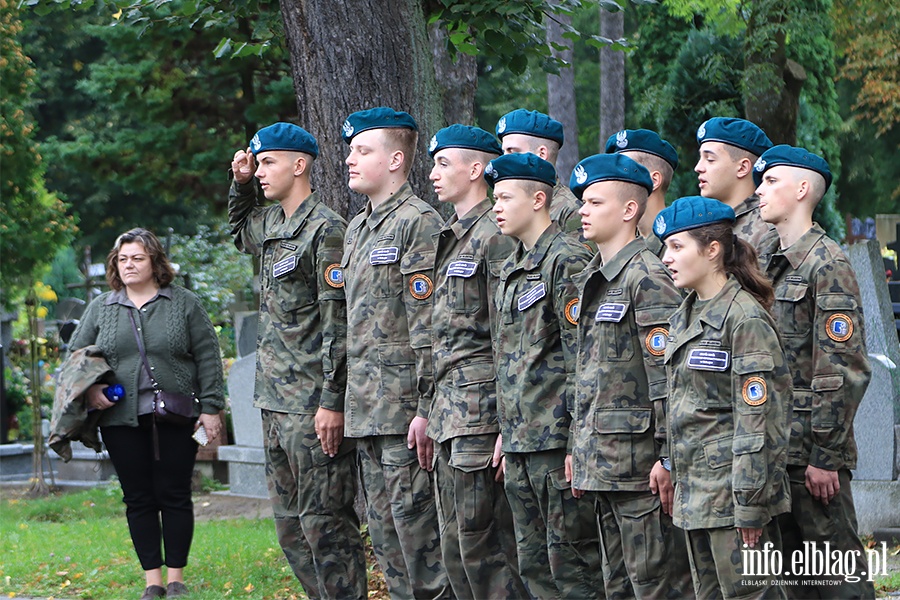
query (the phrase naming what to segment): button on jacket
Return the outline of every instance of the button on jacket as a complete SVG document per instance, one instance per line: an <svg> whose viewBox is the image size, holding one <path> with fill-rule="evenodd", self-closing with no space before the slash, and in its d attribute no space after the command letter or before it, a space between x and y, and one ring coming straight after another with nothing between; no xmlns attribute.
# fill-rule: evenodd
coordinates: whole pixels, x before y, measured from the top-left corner
<svg viewBox="0 0 900 600"><path fill-rule="evenodd" d="M427 430L429 436L440 442L459 436L499 432L496 403L496 378L492 347L492 322L496 322L493 298L499 283L500 269L515 247L514 239L502 235L497 225L490 200L485 199L460 219L455 213L436 236L436 250L432 323L435 393Z"/></svg>
<svg viewBox="0 0 900 600"><path fill-rule="evenodd" d="M262 193L254 180L247 184L233 183L229 195L229 220L237 249L260 258L260 302L258 323L257 370L255 381L254 407L279 412L297 414L315 414L319 407L337 411L343 410L346 375L346 309L340 265L345 221L323 203L321 197L315 192L303 201L291 217L287 219L280 203L261 207L257 199Z"/></svg>
<svg viewBox="0 0 900 600"><path fill-rule="evenodd" d="M441 229L441 218L435 210L413 194L409 185L405 183L395 194L374 209L369 202L348 226L341 263L344 275L348 314L348 380L345 413L345 434L351 437L387 435L405 435L414 416L428 417L433 393L431 316L433 304L434 235Z"/></svg>
<svg viewBox="0 0 900 600"><path fill-rule="evenodd" d="M692 292L671 319L665 358L668 378L668 434L675 490L673 523L686 530L726 527L760 528L777 515L790 510L789 488L785 471L791 406L791 376L782 351L774 319L730 276L722 290L692 315L696 294Z"/></svg>
<svg viewBox="0 0 900 600"><path fill-rule="evenodd" d="M574 488L595 491L648 491L650 469L661 456L668 457L665 428L666 377L664 359L669 317L678 309L682 298L661 261L647 247L642 237L628 243L604 266L599 253L575 279L581 293L578 326L577 382L575 408L573 419L574 445L573 454Z"/></svg>
<svg viewBox="0 0 900 600"><path fill-rule="evenodd" d="M575 390L576 331L578 293L572 278L588 264L592 255L575 238L562 232L552 223L541 235L532 250L526 250L520 242L501 270L501 282L496 297L499 326L496 343L496 353L498 365L498 407L504 452L534 452L568 447L570 419Z"/></svg>
<svg viewBox="0 0 900 600"><path fill-rule="evenodd" d="M857 464L857 449L854 437L853 420L871 377L871 369L866 352L863 315L858 284L851 265L837 244L827 236L821 226L815 225L789 248L775 253L769 262L767 273L774 281L776 302L773 310L784 342L785 354L793 375L794 407L788 463L801 466L810 465L832 471L844 468L855 469Z"/></svg>

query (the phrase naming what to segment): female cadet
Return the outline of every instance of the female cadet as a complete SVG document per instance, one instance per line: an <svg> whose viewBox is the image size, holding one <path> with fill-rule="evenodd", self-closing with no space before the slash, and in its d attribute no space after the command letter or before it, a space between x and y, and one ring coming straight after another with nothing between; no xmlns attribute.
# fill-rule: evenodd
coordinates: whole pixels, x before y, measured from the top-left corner
<svg viewBox="0 0 900 600"><path fill-rule="evenodd" d="M756 251L733 234L734 210L717 200L697 196L681 198L658 214L653 231L667 244L663 261L672 273L675 286L692 290L671 318L665 358L668 381L668 435L671 471L674 489L673 524L685 530L694 587L698 598L730 598L785 597L769 558L780 556L781 538L774 516L791 509L785 470L792 388L775 323L768 311L773 301L773 288L757 267Z"/></svg>

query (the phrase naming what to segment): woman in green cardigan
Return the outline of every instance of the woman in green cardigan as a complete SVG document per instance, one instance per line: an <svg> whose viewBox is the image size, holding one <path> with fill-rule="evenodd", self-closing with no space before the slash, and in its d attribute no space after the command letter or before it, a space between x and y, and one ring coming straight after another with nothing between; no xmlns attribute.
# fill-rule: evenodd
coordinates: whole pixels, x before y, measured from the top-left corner
<svg viewBox="0 0 900 600"><path fill-rule="evenodd" d="M216 334L207 314L194 294L171 283L175 274L156 235L139 227L120 235L107 258L106 278L112 291L97 297L88 307L70 343L71 350L97 344L115 374L115 381L125 387L126 396L114 404L103 393L106 384L93 385L86 394L89 408L105 411L99 421L101 434L122 485L126 514L134 547L145 573L146 587L141 600L186 594L183 574L191 543L194 521L190 487L198 444L191 437L202 424L211 440L220 433L219 411L224 407L222 364ZM177 425L157 419L154 427L152 379L164 391L197 398L193 424ZM138 346L136 334L140 336L152 374L145 368ZM162 564L167 565L167 587L163 587ZM165 558L159 545L162 538Z"/></svg>

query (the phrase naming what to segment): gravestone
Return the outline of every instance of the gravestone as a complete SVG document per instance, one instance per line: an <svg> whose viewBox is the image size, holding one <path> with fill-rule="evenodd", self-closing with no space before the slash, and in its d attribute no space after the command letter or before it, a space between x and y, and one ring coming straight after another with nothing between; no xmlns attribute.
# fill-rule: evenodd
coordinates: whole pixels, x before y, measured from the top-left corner
<svg viewBox="0 0 900 600"><path fill-rule="evenodd" d="M253 405L256 359L255 352L238 359L230 369L227 382L234 435L234 444L218 447L218 460L228 463L230 493L235 495L262 498L267 498L268 494L265 476L265 461L260 410Z"/></svg>
<svg viewBox="0 0 900 600"><path fill-rule="evenodd" d="M878 242L871 240L850 245L847 254L859 283L865 321L867 350L872 370L872 377L854 421L854 429L859 452L859 458L852 485L861 534L867 534L881 528L900 526L900 482L898 478L898 464L900 460L900 349Z"/></svg>
<svg viewBox="0 0 900 600"><path fill-rule="evenodd" d="M258 313L255 311L241 311L234 314L236 346L238 357L243 357L255 352L257 343L258 319Z"/></svg>

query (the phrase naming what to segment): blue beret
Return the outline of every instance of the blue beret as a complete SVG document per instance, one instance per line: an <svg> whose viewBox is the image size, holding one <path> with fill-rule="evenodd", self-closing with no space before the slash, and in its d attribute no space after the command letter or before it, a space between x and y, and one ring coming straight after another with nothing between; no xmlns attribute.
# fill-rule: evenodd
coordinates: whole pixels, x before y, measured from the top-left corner
<svg viewBox="0 0 900 600"><path fill-rule="evenodd" d="M411 115L405 112L397 111L388 107L378 107L356 112L347 117L342 126L342 136L345 142L349 144L353 137L364 131L372 129L395 128L404 128L418 131L417 124Z"/></svg>
<svg viewBox="0 0 900 600"><path fill-rule="evenodd" d="M556 141L561 147L564 142L563 124L540 112L523 109L517 109L500 118L496 126L496 135L501 139L508 134L524 134Z"/></svg>
<svg viewBox="0 0 900 600"><path fill-rule="evenodd" d="M483 129L459 124L454 124L440 130L433 136L429 144L428 151L431 157L441 150L447 148L458 148L474 150L499 155L503 154L502 148L493 135Z"/></svg>
<svg viewBox="0 0 900 600"><path fill-rule="evenodd" d="M485 169L484 176L489 185L493 187L496 182L509 179L538 181L554 187L557 181L556 170L552 164L531 153L512 153L503 155L489 162Z"/></svg>
<svg viewBox="0 0 900 600"><path fill-rule="evenodd" d="M757 156L761 155L774 145L758 125L744 119L732 118L714 117L701 124L697 131L697 143L701 144L708 141L714 141L723 143L743 149Z"/></svg>
<svg viewBox="0 0 900 600"><path fill-rule="evenodd" d="M316 139L304 129L294 124L283 122L279 122L262 129L256 133L250 143L250 149L254 156L263 152L281 150L304 152L313 156L314 158L318 156L318 145Z"/></svg>
<svg viewBox="0 0 900 600"><path fill-rule="evenodd" d="M585 190L594 183L605 181L620 181L639 185L651 193L653 189L653 183L649 171L645 167L623 154L599 154L588 157L577 164L571 175L569 186L574 195L581 199Z"/></svg>
<svg viewBox="0 0 900 600"><path fill-rule="evenodd" d="M778 145L768 150L756 161L753 171L753 179L757 186L761 185L763 174L771 167L783 165L811 170L823 176L826 184L826 192L832 181L832 174L827 162L822 158L802 148L785 145Z"/></svg>
<svg viewBox="0 0 900 600"><path fill-rule="evenodd" d="M653 224L653 232L662 240L676 233L723 221L734 222L736 217L733 208L717 200L698 196L690 196L677 199L672 205L660 211Z"/></svg>
<svg viewBox="0 0 900 600"><path fill-rule="evenodd" d="M673 169L677 169L678 163L677 152L671 144L661 138L656 132L645 129L629 130L625 129L618 132L608 138L605 148L606 153L637 151L648 153L660 157L671 165Z"/></svg>

